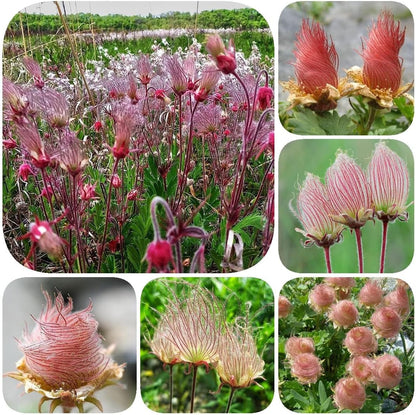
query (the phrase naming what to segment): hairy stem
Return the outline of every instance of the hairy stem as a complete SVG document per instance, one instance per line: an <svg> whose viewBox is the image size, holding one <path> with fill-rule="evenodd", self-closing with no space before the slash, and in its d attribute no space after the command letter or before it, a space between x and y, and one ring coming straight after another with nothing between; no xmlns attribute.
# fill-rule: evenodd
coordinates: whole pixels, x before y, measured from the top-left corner
<svg viewBox="0 0 416 415"><path fill-rule="evenodd" d="M387 242L388 220L383 220L382 223L382 241L380 259L380 268L379 272L384 274L385 258L386 248Z"/></svg>
<svg viewBox="0 0 416 415"><path fill-rule="evenodd" d="M231 388L229 396L225 413L229 413L230 411L231 406L234 395L236 389L232 387Z"/></svg>
<svg viewBox="0 0 416 415"><path fill-rule="evenodd" d="M363 261L362 239L361 236L361 228L355 228L354 231L355 231L357 250L358 259L359 269L359 273L363 273L364 272Z"/></svg>
<svg viewBox="0 0 416 415"><path fill-rule="evenodd" d="M193 365L192 384L191 393L190 412L191 413L195 412L194 411L194 400L195 396L196 384L197 371L198 367L197 365Z"/></svg>
<svg viewBox="0 0 416 415"><path fill-rule="evenodd" d="M323 247L324 251L325 260L327 271L328 273L332 273L331 263L330 256L330 250L329 252L330 247L329 246L325 246Z"/></svg>
<svg viewBox="0 0 416 415"><path fill-rule="evenodd" d="M172 403L173 397L173 366L171 363L169 366L169 413L172 413L173 411L173 401Z"/></svg>

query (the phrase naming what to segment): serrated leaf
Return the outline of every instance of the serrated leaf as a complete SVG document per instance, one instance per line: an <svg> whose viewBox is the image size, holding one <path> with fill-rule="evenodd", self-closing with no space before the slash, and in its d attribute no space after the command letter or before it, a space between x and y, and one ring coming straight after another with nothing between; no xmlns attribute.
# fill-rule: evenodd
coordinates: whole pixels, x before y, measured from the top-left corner
<svg viewBox="0 0 416 415"><path fill-rule="evenodd" d="M414 116L414 108L413 104L407 102L407 101L406 97L402 96L395 99L394 98L394 102L397 107L402 115L404 115L409 122L410 124L413 120Z"/></svg>
<svg viewBox="0 0 416 415"><path fill-rule="evenodd" d="M305 109L306 110L294 111L293 117L288 120L288 126L294 134L303 135L326 135L326 131L320 126L317 114L311 110Z"/></svg>
<svg viewBox="0 0 416 415"><path fill-rule="evenodd" d="M354 125L351 120L347 115L343 115L340 117L337 112L326 112L318 119L320 127L324 130L326 134L331 135L350 135L355 133Z"/></svg>

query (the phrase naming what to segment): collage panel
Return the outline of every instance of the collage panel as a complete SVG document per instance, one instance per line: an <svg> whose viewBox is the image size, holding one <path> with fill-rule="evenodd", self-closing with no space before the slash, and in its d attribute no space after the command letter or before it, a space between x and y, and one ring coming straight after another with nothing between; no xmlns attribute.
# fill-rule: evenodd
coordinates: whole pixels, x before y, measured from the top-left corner
<svg viewBox="0 0 416 415"><path fill-rule="evenodd" d="M387 1L350 1L320 2L301 1L289 4L280 14L278 39L279 43L279 111L281 124L289 132L299 135L397 135L407 130L413 121L414 41L414 20L410 10L404 3Z"/></svg>
<svg viewBox="0 0 416 415"><path fill-rule="evenodd" d="M6 288L3 295L3 399L10 409L23 413L50 412L122 412L131 406L136 396L137 336L137 300L133 287L124 280L116 278L87 278L26 277L13 280Z"/></svg>
<svg viewBox="0 0 416 415"><path fill-rule="evenodd" d="M290 280L283 285L279 297L279 396L284 406L292 412L313 413L360 412L368 413L399 412L408 408L414 395L414 295L408 284L401 279L389 277L303 277Z"/></svg>
<svg viewBox="0 0 416 415"><path fill-rule="evenodd" d="M141 353L140 380L141 396L144 404L153 411L164 413L204 412L217 413L255 413L265 410L274 398L274 326L274 290L260 278L236 277L205 278L159 278L151 281L144 287L141 297Z"/></svg>
<svg viewBox="0 0 416 415"><path fill-rule="evenodd" d="M327 272L344 273L394 273L406 269L412 261L414 253L414 161L411 149L402 141L391 139L382 140L368 139L307 139L290 141L281 151L279 161L279 252L283 265L291 271L305 273L323 273Z"/></svg>

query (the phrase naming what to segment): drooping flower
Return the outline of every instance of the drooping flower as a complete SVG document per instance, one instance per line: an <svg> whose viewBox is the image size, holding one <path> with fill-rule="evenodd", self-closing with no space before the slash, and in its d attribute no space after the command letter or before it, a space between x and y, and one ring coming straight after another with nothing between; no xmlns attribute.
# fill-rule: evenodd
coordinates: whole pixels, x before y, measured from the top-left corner
<svg viewBox="0 0 416 415"><path fill-rule="evenodd" d="M165 67L167 71L170 81L170 85L174 93L178 96L182 96L188 89L188 79L184 70L183 66L183 62L180 62L177 54L172 55L165 56Z"/></svg>
<svg viewBox="0 0 416 415"><path fill-rule="evenodd" d="M201 77L199 81L197 89L194 92L194 97L198 102L202 102L206 100L219 81L221 75L214 65L208 63L204 68L202 72Z"/></svg>
<svg viewBox="0 0 416 415"><path fill-rule="evenodd" d="M406 210L409 205L407 202L410 186L408 169L404 160L382 142L378 142L368 166L368 175L374 208L375 214L381 221L393 221L397 218L403 220L407 220L408 214Z"/></svg>
<svg viewBox="0 0 416 415"><path fill-rule="evenodd" d="M237 66L235 54L235 48L233 39L229 40L227 48L225 46L221 38L218 34L208 35L206 43L206 48L209 53L214 60L218 68L222 73L226 74L230 74L234 72Z"/></svg>
<svg viewBox="0 0 416 415"><path fill-rule="evenodd" d="M313 339L309 337L302 337L292 336L287 339L285 346L285 350L286 356L289 360L293 360L297 355L304 353L314 353L315 349L315 345Z"/></svg>
<svg viewBox="0 0 416 415"><path fill-rule="evenodd" d="M361 55L364 63L363 68L355 66L347 70L347 74L352 81L350 94L361 95L371 100L378 107L390 109L393 105L393 99L404 94L413 102L413 98L406 93L411 87L413 83L402 85L402 61L399 52L404 43L405 37L405 29L401 30L400 22L395 23L393 14L388 11L383 11L378 17L377 21L373 23L368 35L368 38L363 42Z"/></svg>
<svg viewBox="0 0 416 415"><path fill-rule="evenodd" d="M409 312L410 308L410 302L408 294L406 284L398 282L396 289L387 294L384 298L384 305L394 309L402 318L406 317Z"/></svg>
<svg viewBox="0 0 416 415"><path fill-rule="evenodd" d="M179 351L177 347L171 341L167 339L166 335L167 327L163 322L159 322L159 323L155 329L153 336L148 342L152 352L157 358L163 362L163 364L172 365L180 362L178 357Z"/></svg>
<svg viewBox="0 0 416 415"><path fill-rule="evenodd" d="M372 332L370 328L362 326L358 326L360 327L355 327L349 330L345 338L344 343L349 352L353 355L368 355L377 351L378 343Z"/></svg>
<svg viewBox="0 0 416 415"><path fill-rule="evenodd" d="M111 359L111 350L103 348L101 336L97 332L98 323L92 315L92 302L86 308L77 312L73 312L73 303L71 297L66 304L61 292L57 295L53 303L48 293L44 293L47 302L46 307L37 319L34 327L31 333L25 331L18 345L24 356L16 364L17 371L7 374L23 383L27 393L34 391L43 395L38 408L46 401L51 400L50 412L60 405L68 412L76 406L82 413L84 402L89 402L95 405L102 411L101 403L93 396L95 392L118 381L123 375L124 365L119 365Z"/></svg>
<svg viewBox="0 0 416 415"><path fill-rule="evenodd" d="M65 130L61 139L59 157L60 166L72 176L75 177L79 175L87 164L88 163L88 159L84 154L82 147L82 141L79 140L71 130Z"/></svg>
<svg viewBox="0 0 416 415"><path fill-rule="evenodd" d="M29 176L29 175L33 175L35 174L32 169L29 163L23 163L19 166L18 173L18 177L20 177L23 179L21 180L27 181Z"/></svg>
<svg viewBox="0 0 416 415"><path fill-rule="evenodd" d="M134 110L134 106L126 103L127 102L123 102L115 105L112 111L112 115L114 120L114 130L115 136L112 151L114 158L119 159L123 159L130 153L130 143L136 124L136 114Z"/></svg>
<svg viewBox="0 0 416 415"><path fill-rule="evenodd" d="M368 280L365 284L361 289L358 295L358 302L366 307L371 307L376 306L382 302L383 296L383 291L379 284L376 281Z"/></svg>
<svg viewBox="0 0 416 415"><path fill-rule="evenodd" d="M314 310L319 313L324 312L336 301L336 293L333 287L323 283L317 285L313 288L309 294L309 303Z"/></svg>
<svg viewBox="0 0 416 415"><path fill-rule="evenodd" d="M273 99L274 94L272 89L268 86L263 86L258 89L257 93L256 102L258 109L263 110L270 108L272 99Z"/></svg>
<svg viewBox="0 0 416 415"><path fill-rule="evenodd" d="M173 258L172 249L170 243L166 240L160 239L151 242L148 246L146 252L146 259L148 263L148 271L154 266L158 271L162 272L167 270L169 265L173 263Z"/></svg>
<svg viewBox="0 0 416 415"><path fill-rule="evenodd" d="M329 310L328 318L332 321L335 327L340 327L347 328L355 324L358 320L359 316L358 311L356 307L352 301L348 300L342 300L334 304L333 304Z"/></svg>
<svg viewBox="0 0 416 415"><path fill-rule="evenodd" d="M348 362L347 366L347 370L351 376L360 382L364 385L372 381L374 368L374 359L367 356L358 355L352 357L352 359Z"/></svg>
<svg viewBox="0 0 416 415"><path fill-rule="evenodd" d="M316 383L318 379L322 374L322 370L321 363L318 357L312 353L303 353L296 355L291 363L291 372L292 376L296 378L300 384L311 384Z"/></svg>
<svg viewBox="0 0 416 415"><path fill-rule="evenodd" d="M371 322L376 333L378 335L387 339L393 338L398 335L402 325L402 321L399 314L392 308L388 307L381 307L372 314L371 318Z"/></svg>
<svg viewBox="0 0 416 415"><path fill-rule="evenodd" d="M28 56L24 56L23 59L23 63L28 72L33 76L35 85L36 87L41 89L43 88L45 83L44 82L42 78L42 76L41 69L39 63L32 58Z"/></svg>
<svg viewBox="0 0 416 415"><path fill-rule="evenodd" d="M278 317L281 318L285 318L290 314L292 307L292 305L288 298L282 295L279 295L278 302Z"/></svg>
<svg viewBox="0 0 416 415"><path fill-rule="evenodd" d="M374 381L379 389L385 388L390 390L400 384L402 377L402 365L400 361L396 356L388 354L384 354L375 358L373 374Z"/></svg>
<svg viewBox="0 0 416 415"><path fill-rule="evenodd" d="M354 411L360 410L363 406L365 402L366 398L366 394L364 386L356 379L352 377L346 377L341 379L335 384L334 393L334 402L339 411L346 409Z"/></svg>

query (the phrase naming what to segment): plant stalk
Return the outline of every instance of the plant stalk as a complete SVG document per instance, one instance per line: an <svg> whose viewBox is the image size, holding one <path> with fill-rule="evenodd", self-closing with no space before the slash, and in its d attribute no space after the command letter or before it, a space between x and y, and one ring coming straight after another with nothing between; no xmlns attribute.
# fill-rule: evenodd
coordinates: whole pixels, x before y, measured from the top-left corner
<svg viewBox="0 0 416 415"><path fill-rule="evenodd" d="M192 386L191 391L190 414L194 412L194 402L196 386L196 379L198 366L197 365L193 365Z"/></svg>
<svg viewBox="0 0 416 415"><path fill-rule="evenodd" d="M230 411L232 402L234 395L236 389L233 387L231 387L230 394L228 400L226 409L225 413L229 413Z"/></svg>
<svg viewBox="0 0 416 415"><path fill-rule="evenodd" d="M324 251L325 260L327 271L328 273L332 273L332 270L330 256L330 250L329 252L330 246L325 246L323 247Z"/></svg>
<svg viewBox="0 0 416 415"><path fill-rule="evenodd" d="M364 272L363 259L362 241L361 234L361 228L355 228L354 230L355 232L357 248L358 261L359 267L359 273L363 273Z"/></svg>
<svg viewBox="0 0 416 415"><path fill-rule="evenodd" d="M382 241L380 259L380 268L379 272L384 274L385 258L386 249L387 241L388 221L383 219L382 224L383 228L382 233Z"/></svg>

